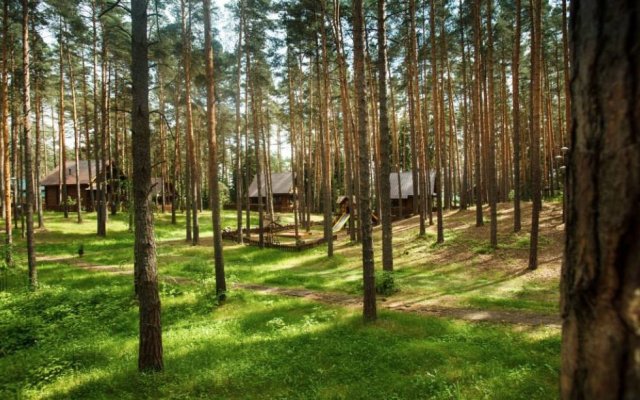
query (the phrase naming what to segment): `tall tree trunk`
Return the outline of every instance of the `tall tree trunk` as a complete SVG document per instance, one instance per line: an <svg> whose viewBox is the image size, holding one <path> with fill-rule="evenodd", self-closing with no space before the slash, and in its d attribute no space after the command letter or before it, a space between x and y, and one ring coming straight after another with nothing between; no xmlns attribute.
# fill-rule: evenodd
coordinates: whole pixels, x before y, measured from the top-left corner
<svg viewBox="0 0 640 400"><path fill-rule="evenodd" d="M193 117L191 99L191 11L190 0L186 0L187 4L182 0L183 49L183 58L185 89L186 115L186 127L188 163L189 181L189 187L188 196L191 200L189 203L191 207L192 229L193 229L192 244L194 245L198 244L199 240L198 201L198 192L199 172L197 166L197 153L193 127Z"/></svg>
<svg viewBox="0 0 640 400"><path fill-rule="evenodd" d="M444 243L442 204L442 199L443 195L442 190L442 137L444 133L441 127L441 121L444 117L444 111L442 107L438 107L440 100L438 77L436 43L435 0L430 0L431 7L430 20L431 46L432 76L432 97L434 121L435 162L435 181L434 190L436 194L437 230L437 243Z"/></svg>
<svg viewBox="0 0 640 400"><path fill-rule="evenodd" d="M521 0L516 0L516 6L515 11L516 15L514 39L512 70L513 118L513 149L514 157L513 161L514 165L514 184L514 232L519 232L521 228L521 183L520 179L521 175L520 169L521 165L520 121L519 69L520 57L521 23Z"/></svg>
<svg viewBox="0 0 640 400"><path fill-rule="evenodd" d="M39 183L41 171L42 139L42 126L41 122L42 106L42 100L38 76L37 74L34 79L35 95L35 145L34 176L35 178L33 184L38 222L38 228L44 228L42 198L39 187L40 187Z"/></svg>
<svg viewBox="0 0 640 400"><path fill-rule="evenodd" d="M180 79L176 78L174 98L174 109L175 129L174 138L175 142L173 160L173 179L174 191L172 197L171 224L176 226L177 222L177 217L176 215L177 209L181 203L179 200L184 193L178 190L178 182L182 182L181 154L180 137L180 100L181 94ZM180 67L179 66L177 70L178 75L180 71Z"/></svg>
<svg viewBox="0 0 640 400"><path fill-rule="evenodd" d="M563 75L564 81L565 103L565 119L566 129L565 127L566 136L568 137L571 131L571 106L570 83L570 79L569 46L569 41L567 17L567 0L562 0L562 31L563 53ZM567 146L570 143L562 143L563 146Z"/></svg>
<svg viewBox="0 0 640 400"><path fill-rule="evenodd" d="M59 112L59 118L58 122L59 126L59 147L60 157L59 155L60 165L59 173L60 187L59 185L64 217L65 219L68 218L68 197L67 174L66 154L65 133L64 125L65 115L65 109L64 72L63 55L64 37L62 16L60 16L59 21L60 25L59 38Z"/></svg>
<svg viewBox="0 0 640 400"><path fill-rule="evenodd" d="M344 153L345 167L344 171L346 188L345 193L348 199L350 212L349 227L350 240L354 243L357 239L357 234L355 225L356 213L353 202L355 196L354 191L354 156L352 138L355 131L355 125L351 107L351 102L349 94L350 90L347 80L344 51L344 46L342 32L342 25L340 22L340 5L338 0L334 0L334 14L332 22L333 35L336 47L338 68L340 85L340 96L341 112L343 116L344 132Z"/></svg>
<svg viewBox="0 0 640 400"><path fill-rule="evenodd" d="M482 120L480 108L481 106L481 61L480 56L481 48L479 5L474 1L473 8L474 15L473 22L474 50L474 73L473 96L474 142L474 171L475 185L474 190L476 210L476 226L479 227L483 225L482 196L481 157L480 144L482 128Z"/></svg>
<svg viewBox="0 0 640 400"><path fill-rule="evenodd" d="M210 206L212 214L213 242L215 269L216 289L216 293L219 299L223 300L226 296L226 285L224 272L223 249L220 215L221 209L218 182L218 164L217 155L218 149L216 133L216 116L215 112L214 73L213 48L211 35L210 4L210 0L203 0L204 12L205 52L205 57L207 84L207 127L209 143L209 168Z"/></svg>
<svg viewBox="0 0 640 400"><path fill-rule="evenodd" d="M113 165L108 162L109 157L107 149L107 142L109 134L108 84L108 62L107 57L108 51L107 34L103 21L102 23L102 30L101 67L102 71L101 84L101 98L100 102L101 116L100 139L99 141L101 161L100 162L101 168L98 173L100 177L98 185L98 205L97 209L98 217L98 227L97 232L98 236L106 237L106 233L107 213L107 201L108 179L113 174L108 172L113 170Z"/></svg>
<svg viewBox="0 0 640 400"><path fill-rule="evenodd" d="M359 203L361 219L361 231L364 289L364 299L363 316L365 321L373 321L377 319L376 305L372 227L370 199L370 153L369 134L367 130L368 123L364 54L364 16L362 0L354 0L354 16L353 20L354 48L355 92L358 120L357 128L359 141L359 178L360 182Z"/></svg>
<svg viewBox="0 0 640 400"><path fill-rule="evenodd" d="M640 22L640 7L636 0L621 0L605 2L584 0L571 3L571 113L572 117L568 174L568 201L565 250L561 284L563 325L562 344L561 395L563 399L640 399L640 268L640 215L637 210L640 202L640 149L638 140L640 136L640 40L637 29Z"/></svg>
<svg viewBox="0 0 640 400"><path fill-rule="evenodd" d="M5 241L4 260L7 265L13 265L12 207L11 182L11 166L10 143L9 116L8 65L9 20L9 2L5 1L3 9L2 72L2 100L0 104L2 108L1 112L2 122L3 158L3 172L4 190L3 197L5 205Z"/></svg>
<svg viewBox="0 0 640 400"><path fill-rule="evenodd" d="M487 0L487 65L488 94L487 99L488 106L487 115L488 131L487 129L488 149L488 180L487 184L488 188L488 197L490 209L490 244L493 249L497 248L497 199L496 166L495 121L495 107L494 100L495 96L494 77L493 54L493 41L492 16L493 0Z"/></svg>
<svg viewBox="0 0 640 400"><path fill-rule="evenodd" d="M92 78L93 88L93 136L96 184L95 192L96 198L93 206L96 212L97 227L96 228L99 235L101 223L100 221L101 215L98 202L100 201L100 184L99 180L101 170L104 166L101 165L99 131L100 133L99 118L99 110L98 77L98 51L97 44L98 40L97 25L97 17L98 19L96 0L92 0L92 54L93 74Z"/></svg>
<svg viewBox="0 0 640 400"><path fill-rule="evenodd" d="M86 80L86 70L84 56L82 54L82 85L83 107L84 129L86 152L86 156L88 172L89 186L89 209L92 210L95 206L95 202L93 180L93 168L96 164L92 165L91 148L91 143L89 131L88 98Z"/></svg>
<svg viewBox="0 0 640 400"><path fill-rule="evenodd" d="M240 4L240 18L238 30L237 61L236 89L235 104L235 121L236 139L235 176L236 196L236 206L237 242L243 244L242 225L242 208L243 192L242 163L241 156L242 152L240 120L241 119L240 112L241 81L242 73L242 59L243 21L244 15L243 1Z"/></svg>
<svg viewBox="0 0 640 400"><path fill-rule="evenodd" d="M324 238L327 243L327 253L328 257L333 257L332 202L332 185L331 162L331 150L329 128L329 99L330 95L328 58L327 51L327 43L325 23L325 4L326 0L321 0L321 9L320 30L322 53L322 89L319 93L321 101L320 130L322 150L322 163L323 180L322 185L324 224Z"/></svg>
<svg viewBox="0 0 640 400"><path fill-rule="evenodd" d="M386 4L385 0L378 0L377 4L378 32L378 66L379 114L379 136L380 158L381 160L379 182L380 182L382 238L382 258L383 270L388 271L393 271L392 223L391 212L391 189L390 185L391 163L391 147L390 132L387 103L387 60L386 37Z"/></svg>
<svg viewBox="0 0 640 400"><path fill-rule="evenodd" d="M418 87L416 21L416 7L415 0L409 0L409 31L408 70L407 76L408 84L407 88L409 100L409 120L411 136L411 158L413 190L413 209L415 214L416 208L420 216L419 223L419 235L424 235L426 231L425 212L424 207L425 195L428 199L428 194L421 190L425 186L420 184L425 180L420 178L425 166L418 165L420 161L425 161L427 157L424 153L424 146L422 146L423 136L421 126L421 121L420 96Z"/></svg>
<svg viewBox="0 0 640 400"><path fill-rule="evenodd" d="M154 234L153 214L150 206L149 195L151 191L151 138L149 120L149 103L148 96L149 79L146 0L132 0L132 26L131 69L133 106L131 115L133 175L135 218L135 265L136 290L139 302L140 328L138 365L139 372L163 370L163 353L162 346L160 312L161 305L158 291L156 249Z"/></svg>
<svg viewBox="0 0 640 400"><path fill-rule="evenodd" d="M75 167L75 177L76 199L77 222L82 223L82 216L81 212L82 200L80 185L80 179L79 175L80 171L80 149L79 134L77 110L76 98L75 79L70 51L67 48L67 57L69 72L69 78L72 96L72 118L74 134L74 145Z"/></svg>
<svg viewBox="0 0 640 400"><path fill-rule="evenodd" d="M462 99L463 103L462 112L463 145L464 163L462 177L462 187L460 199L460 209L465 211L470 203L469 194L469 163L470 155L469 144L470 140L468 126L468 103L467 96L468 92L467 75L467 62L465 36L464 34L465 30L464 19L461 12L459 19L461 36L460 41L461 53L462 83L463 81L462 92ZM461 10L462 8L462 0L458 2Z"/></svg>
<svg viewBox="0 0 640 400"><path fill-rule="evenodd" d="M531 162L532 218L530 240L530 251L528 268L532 270L537 268L538 237L539 229L539 219L541 208L540 146L541 128L541 40L542 36L541 31L541 0L532 0L532 40L531 63L532 78L531 83L532 88L531 115L532 132L531 133Z"/></svg>
<svg viewBox="0 0 640 400"><path fill-rule="evenodd" d="M25 205L26 221L27 254L29 281L31 289L35 290L38 285L35 250L34 244L33 207L34 203L33 178L31 124L30 74L30 56L29 33L29 0L22 0L22 22L23 90L23 103L24 155L26 203Z"/></svg>

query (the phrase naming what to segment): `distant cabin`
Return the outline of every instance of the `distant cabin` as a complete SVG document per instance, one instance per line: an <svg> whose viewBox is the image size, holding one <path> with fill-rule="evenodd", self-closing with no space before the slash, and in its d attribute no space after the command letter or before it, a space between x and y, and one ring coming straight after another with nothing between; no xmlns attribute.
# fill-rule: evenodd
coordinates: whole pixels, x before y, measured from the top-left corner
<svg viewBox="0 0 640 400"><path fill-rule="evenodd" d="M283 172L281 173L271 173L271 179L274 211L279 212L292 212L294 204L293 189L293 172ZM248 193L250 200L250 206L252 210L258 210L258 193L257 176L255 176L248 188ZM263 207L266 209L266 201L267 189L266 174L261 174L261 193Z"/></svg>
<svg viewBox="0 0 640 400"><path fill-rule="evenodd" d="M96 177L96 164L95 160L81 160L77 167L75 161L67 161L65 165L67 193L68 198L77 201L79 197L84 210L92 210L93 206L90 200L90 185L93 184L94 196L96 193L96 186L99 181ZM40 181L40 185L44 188L44 207L46 210L63 211L62 198L62 188L60 178L60 166ZM119 181L127 179L117 167L111 167L107 166L107 180L111 182L114 176ZM80 185L80 197L76 190L76 169L78 172L78 178ZM92 181L89 180L89 166L91 166ZM108 185L107 190L112 191L112 185Z"/></svg>
<svg viewBox="0 0 640 400"><path fill-rule="evenodd" d="M414 209L414 188L412 171L405 171L400 173L394 172L391 173L389 179L390 179L392 215L393 219L403 218L417 213L418 209ZM435 197L435 171L431 171L429 180L430 192ZM402 215L400 215L400 205L402 205Z"/></svg>
<svg viewBox="0 0 640 400"><path fill-rule="evenodd" d="M173 198L176 194L175 187L173 183L167 180L164 180L160 177L151 177L151 199L157 206L161 206L163 201L163 195L165 205L169 206L173 203ZM164 193L163 190L163 185L164 187Z"/></svg>

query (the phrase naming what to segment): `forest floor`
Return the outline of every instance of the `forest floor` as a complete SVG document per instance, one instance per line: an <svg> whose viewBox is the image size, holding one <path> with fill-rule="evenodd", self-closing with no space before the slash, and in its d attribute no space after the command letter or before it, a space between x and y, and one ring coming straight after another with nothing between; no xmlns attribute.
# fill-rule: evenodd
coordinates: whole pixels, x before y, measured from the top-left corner
<svg viewBox="0 0 640 400"><path fill-rule="evenodd" d="M493 251L488 245L488 223L476 229L474 210L445 212L445 244L435 245L435 226L429 226L425 237L419 237L416 217L394 224L395 282L399 292L379 298L380 320L371 326L360 323L361 276L360 250L342 233L336 243L336 256L327 260L325 246L295 254L225 243L225 266L231 288L228 301L222 306L217 305L213 292L210 214L201 215L202 242L196 247L182 241L184 216L179 216L178 227L170 225L168 215L156 214L156 231L163 312L163 328L167 371L160 375L139 375L135 373L137 306L132 297L132 234L128 232L125 214L110 219L107 239L95 238L95 217L86 214L83 225L54 214L46 214L46 228L37 232L41 288L36 294L25 290L23 242L17 243L17 267L4 271L4 290L0 295L0 398L346 398L557 398L559 347L558 286L563 241L560 203L545 203L541 218L540 267L534 272L527 271L529 205L523 205L523 233L512 234L511 205L500 205L499 248ZM376 269L380 269L379 249L380 231L376 230ZM230 212L223 217L223 226L232 226L236 217ZM84 247L84 257L77 257L78 247Z"/></svg>

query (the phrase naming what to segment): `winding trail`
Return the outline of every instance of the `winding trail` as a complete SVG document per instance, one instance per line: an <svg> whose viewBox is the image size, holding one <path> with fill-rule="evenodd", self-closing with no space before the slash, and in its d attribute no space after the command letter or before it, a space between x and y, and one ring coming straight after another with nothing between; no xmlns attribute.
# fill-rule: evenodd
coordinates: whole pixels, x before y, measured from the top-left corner
<svg viewBox="0 0 640 400"><path fill-rule="evenodd" d="M561 320L559 315L552 315L528 312L522 312L502 310L485 310L470 308L453 307L429 304L409 303L391 298L379 297L378 305L380 309L421 315L455 319L474 322L500 323L525 326L545 326L555 328L561 328ZM297 288L286 288L244 283L234 283L232 287L261 294L275 295L300 298L325 304L356 309L363 307L361 297L347 294ZM44 256L37 259L42 262L59 262L91 272L103 272L120 275L133 275L133 270L129 267L113 265L95 265L76 257L50 258ZM177 284L197 284L198 282L192 279L160 274L161 281Z"/></svg>

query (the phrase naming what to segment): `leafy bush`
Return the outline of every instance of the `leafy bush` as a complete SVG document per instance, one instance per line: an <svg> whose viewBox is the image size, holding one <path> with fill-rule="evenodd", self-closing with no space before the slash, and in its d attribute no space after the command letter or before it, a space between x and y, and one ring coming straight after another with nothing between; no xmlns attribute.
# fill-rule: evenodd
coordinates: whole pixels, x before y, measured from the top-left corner
<svg viewBox="0 0 640 400"><path fill-rule="evenodd" d="M389 271L383 271L376 274L376 293L381 295L388 296L398 292L399 288L395 281L393 272Z"/></svg>

